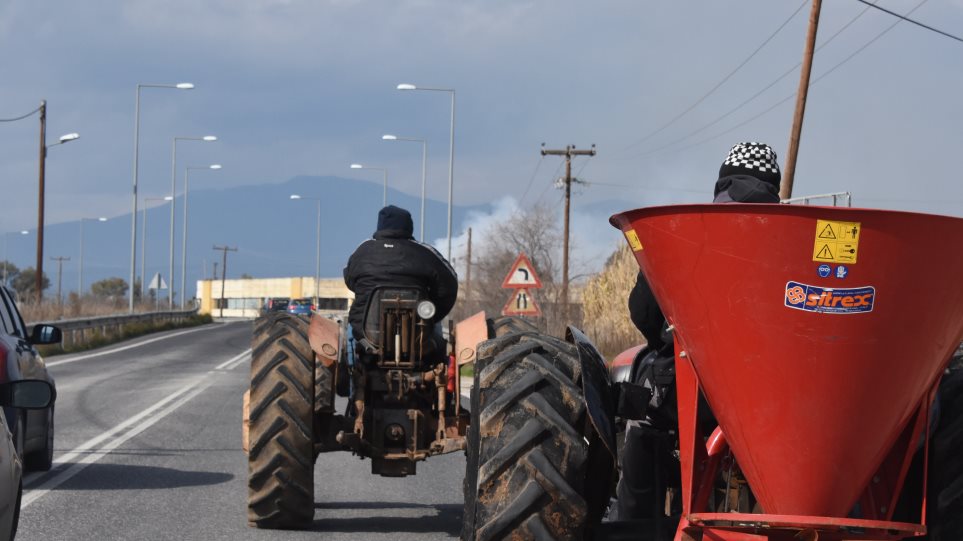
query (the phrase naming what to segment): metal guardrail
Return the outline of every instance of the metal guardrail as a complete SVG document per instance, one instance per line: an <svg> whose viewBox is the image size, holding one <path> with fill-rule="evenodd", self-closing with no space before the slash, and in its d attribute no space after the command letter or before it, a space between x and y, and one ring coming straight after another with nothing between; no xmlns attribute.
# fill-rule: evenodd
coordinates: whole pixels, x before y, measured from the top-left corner
<svg viewBox="0 0 963 541"><path fill-rule="evenodd" d="M126 326L139 323L160 324L168 322L177 323L197 314L198 309L194 308L189 310L152 312L56 320L52 321L36 322L30 325L43 324L53 325L61 329L63 333L63 346L67 348L79 345L84 345L94 337L112 338L121 334Z"/></svg>

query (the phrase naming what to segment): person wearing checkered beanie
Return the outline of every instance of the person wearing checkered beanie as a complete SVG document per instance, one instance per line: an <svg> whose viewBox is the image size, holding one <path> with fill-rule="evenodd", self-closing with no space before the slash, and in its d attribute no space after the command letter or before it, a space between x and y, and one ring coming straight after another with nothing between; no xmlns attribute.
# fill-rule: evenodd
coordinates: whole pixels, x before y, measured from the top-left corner
<svg viewBox="0 0 963 541"><path fill-rule="evenodd" d="M665 317L644 275L639 271L636 284L629 294L628 305L631 320L643 335L647 343L634 360L631 372L632 383L652 391L644 420L626 422L622 457L632 457L632 460L620 460L620 476L616 490L616 501L611 513L615 520L651 519L652 509L664 509L664 487L660 487L654 476L654 463L670 464L673 459L658 443L667 431L677 430L674 375L671 371L674 357L674 348ZM720 169L714 192L714 203L778 203L781 177L776 154L769 145L753 142L742 142L732 147Z"/></svg>
<svg viewBox="0 0 963 541"><path fill-rule="evenodd" d="M714 203L778 203L781 174L776 154L768 144L753 142L742 142L733 146L719 170L719 177L715 185Z"/></svg>

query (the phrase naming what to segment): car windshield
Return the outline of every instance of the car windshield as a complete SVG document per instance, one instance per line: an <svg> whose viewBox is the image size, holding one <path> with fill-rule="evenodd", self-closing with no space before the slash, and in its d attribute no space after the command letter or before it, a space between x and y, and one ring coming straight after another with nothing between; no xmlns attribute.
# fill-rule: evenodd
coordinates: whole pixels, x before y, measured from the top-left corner
<svg viewBox="0 0 963 541"><path fill-rule="evenodd" d="M291 305L308 306L311 304L311 299L296 299L291 301Z"/></svg>

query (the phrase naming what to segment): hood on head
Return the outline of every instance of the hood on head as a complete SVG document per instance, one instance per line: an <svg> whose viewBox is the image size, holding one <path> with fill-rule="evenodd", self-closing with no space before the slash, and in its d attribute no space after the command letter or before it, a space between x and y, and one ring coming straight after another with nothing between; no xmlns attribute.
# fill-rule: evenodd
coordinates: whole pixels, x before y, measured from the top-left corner
<svg viewBox="0 0 963 541"><path fill-rule="evenodd" d="M408 239L413 238L413 223L411 215L407 210L392 205L388 205L380 210L378 216L377 229L375 233L375 237L380 237L403 238Z"/></svg>

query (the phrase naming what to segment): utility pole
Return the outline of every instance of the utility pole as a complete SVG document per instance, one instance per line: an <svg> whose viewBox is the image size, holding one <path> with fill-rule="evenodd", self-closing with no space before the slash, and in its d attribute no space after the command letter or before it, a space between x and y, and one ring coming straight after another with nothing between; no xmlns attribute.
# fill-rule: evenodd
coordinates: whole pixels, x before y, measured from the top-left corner
<svg viewBox="0 0 963 541"><path fill-rule="evenodd" d="M61 305L63 304L61 295L62 279L62 266L64 261L70 261L69 257L57 256L59 257L51 257L50 260L58 262L57 287L57 294L58 304Z"/></svg>
<svg viewBox="0 0 963 541"><path fill-rule="evenodd" d="M217 280L217 272L218 262L214 261L213 264L213 275L212 280L215 281Z"/></svg>
<svg viewBox="0 0 963 541"><path fill-rule="evenodd" d="M224 296L225 292L225 287L227 259L227 252L237 252L238 248L230 248L227 246L218 246L214 245L213 250L221 250L223 253L221 277L222 286L221 289L221 295L219 304L220 310L219 317L223 318L223 311L226 301Z"/></svg>
<svg viewBox="0 0 963 541"><path fill-rule="evenodd" d="M46 145L45 133L46 123L46 100L42 100L39 107L40 127L39 152L38 206L37 250L36 257L36 275L35 279L36 297L37 306L41 304L43 293L42 285L43 271L44 220L45 196L45 159L47 150Z"/></svg>
<svg viewBox="0 0 963 541"><path fill-rule="evenodd" d="M780 199L789 199L792 195L795 169L810 80L811 69L814 52L822 0L813 0L806 42L804 49L799 86L795 110L786 161L780 189Z"/></svg>
<svg viewBox="0 0 963 541"><path fill-rule="evenodd" d="M594 143L589 150L577 150L574 145L568 145L563 149L555 150L545 149L543 143L540 155L556 155L565 157L565 174L564 181L565 197L563 243L563 267L562 290L563 319L566 323L568 319L569 283L569 250L570 228L570 207L572 178L571 171L571 161L573 156L596 156L596 150Z"/></svg>
<svg viewBox="0 0 963 541"><path fill-rule="evenodd" d="M466 261L466 286L465 297L466 305L470 310L471 290L471 261L472 239L472 229L470 226L467 231L468 235Z"/></svg>

